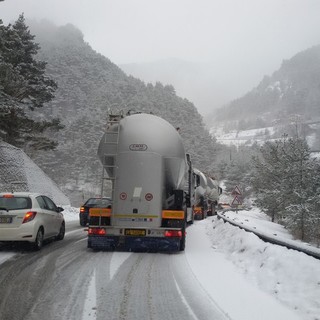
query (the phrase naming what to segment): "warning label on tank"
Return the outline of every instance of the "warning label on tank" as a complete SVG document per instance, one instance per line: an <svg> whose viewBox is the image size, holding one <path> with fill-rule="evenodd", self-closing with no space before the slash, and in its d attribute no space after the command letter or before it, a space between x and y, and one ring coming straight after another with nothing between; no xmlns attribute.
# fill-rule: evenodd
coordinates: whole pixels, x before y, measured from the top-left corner
<svg viewBox="0 0 320 320"><path fill-rule="evenodd" d="M146 151L148 148L149 147L145 144L131 144L129 147L130 150L133 151Z"/></svg>

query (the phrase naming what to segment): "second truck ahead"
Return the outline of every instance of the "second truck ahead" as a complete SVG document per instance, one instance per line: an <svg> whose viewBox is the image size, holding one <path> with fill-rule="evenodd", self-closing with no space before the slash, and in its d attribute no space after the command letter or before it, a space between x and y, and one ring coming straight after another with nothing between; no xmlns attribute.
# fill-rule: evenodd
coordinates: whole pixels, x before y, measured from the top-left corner
<svg viewBox="0 0 320 320"><path fill-rule="evenodd" d="M186 153L179 133L173 126L163 119L154 115L138 113L131 115L109 115L107 123L107 129L100 142L98 150L98 156L103 166L102 187L101 197L106 196L106 181L111 182L112 209L93 213L94 219L89 219L88 238L88 247L95 249L113 249L119 247L129 248L133 250L184 250L186 238L186 227L188 222L193 222L192 206L194 177L190 159Z"/></svg>

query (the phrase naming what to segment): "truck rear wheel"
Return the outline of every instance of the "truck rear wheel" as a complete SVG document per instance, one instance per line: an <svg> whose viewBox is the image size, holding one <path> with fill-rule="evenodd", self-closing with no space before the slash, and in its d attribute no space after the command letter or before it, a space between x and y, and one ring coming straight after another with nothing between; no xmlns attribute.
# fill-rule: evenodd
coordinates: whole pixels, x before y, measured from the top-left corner
<svg viewBox="0 0 320 320"><path fill-rule="evenodd" d="M182 237L180 241L180 246L179 250L182 251L186 250L185 249L186 237L186 226L184 226L184 228L182 230Z"/></svg>
<svg viewBox="0 0 320 320"><path fill-rule="evenodd" d="M183 251L185 250L185 244L186 238L185 240L185 235L183 235L180 241L180 249L178 250Z"/></svg>

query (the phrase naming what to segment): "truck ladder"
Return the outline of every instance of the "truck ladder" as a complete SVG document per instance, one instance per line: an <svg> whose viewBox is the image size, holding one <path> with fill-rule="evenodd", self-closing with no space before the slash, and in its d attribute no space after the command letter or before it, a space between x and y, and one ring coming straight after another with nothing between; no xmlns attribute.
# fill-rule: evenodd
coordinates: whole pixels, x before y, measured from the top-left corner
<svg viewBox="0 0 320 320"><path fill-rule="evenodd" d="M122 113L118 114L108 114L106 131L105 134L105 142L104 140L105 145L109 145L113 150L112 153L104 154L104 159L113 159L113 163L103 163L103 167L101 187L101 197L105 196L104 195L104 185L106 180L112 182L112 191L111 198L114 199L115 185L116 174L117 160L118 147L119 141L120 126L120 122L123 117ZM105 170L112 171L112 175L108 176ZM117 129L114 131L111 130L112 126L117 126Z"/></svg>

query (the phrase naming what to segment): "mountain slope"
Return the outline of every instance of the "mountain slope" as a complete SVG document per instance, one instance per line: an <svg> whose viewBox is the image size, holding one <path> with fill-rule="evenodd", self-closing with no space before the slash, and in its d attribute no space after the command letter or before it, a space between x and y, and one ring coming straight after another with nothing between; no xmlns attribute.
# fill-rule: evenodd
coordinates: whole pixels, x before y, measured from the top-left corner
<svg viewBox="0 0 320 320"><path fill-rule="evenodd" d="M271 126L276 118L279 121L284 121L291 115L300 115L305 121L316 118L320 118L320 50L320 45L319 45L299 53L289 60L284 61L278 71L274 72L272 76L266 76L257 87L242 97L233 101L227 106L219 109L213 116L214 123L229 121L247 121L247 129L261 126L261 121L263 121L265 126ZM258 121L260 124L255 123Z"/></svg>

